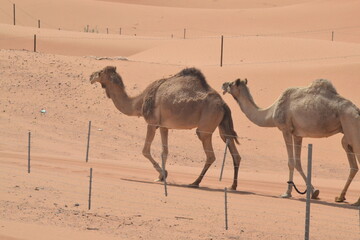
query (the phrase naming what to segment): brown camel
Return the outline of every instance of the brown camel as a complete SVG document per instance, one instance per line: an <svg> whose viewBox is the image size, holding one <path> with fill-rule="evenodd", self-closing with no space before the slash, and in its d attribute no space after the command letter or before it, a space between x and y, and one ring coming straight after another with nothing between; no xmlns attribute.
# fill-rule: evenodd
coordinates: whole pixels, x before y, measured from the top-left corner
<svg viewBox="0 0 360 240"><path fill-rule="evenodd" d="M162 170L158 163L153 159L150 152L151 144L155 135L156 129L160 128L161 139L162 143L162 158L164 162L164 167L168 154L168 129L191 129L197 127L196 132L198 137L201 141L206 155L206 162L204 167L198 178L189 186L194 187L198 187L203 177L208 169L215 160L212 144L212 134L218 126L220 134L223 141L229 140L229 149L233 159L234 169L234 177L231 189L236 190L237 184L238 170L241 158L237 150L234 142L238 142L236 133L233 127L233 123L230 110L219 94L209 86L201 72L194 68L187 68L173 76L156 81L150 84L142 93L135 97L129 97L126 92L124 84L115 67L108 66L101 70L93 73L90 77L91 84L99 82L105 90L107 96L112 99L114 104L117 109L126 115L131 116L143 116L147 124L147 132L144 147L142 152L145 157L149 159L159 174L159 180L162 181L168 175L163 176Z"/></svg>
<svg viewBox="0 0 360 240"><path fill-rule="evenodd" d="M336 202L343 202L348 188L358 169L356 158L360 161L360 110L350 101L339 95L331 83L327 80L322 79L316 80L308 87L296 88L290 88L284 91L277 101L269 107L265 109L259 108L254 101L247 86L247 79L243 80L237 79L236 81L224 83L222 87L225 93L230 93L238 103L241 109L250 121L261 127L278 127L282 132L286 144L288 156L289 176L289 181L293 181L294 166L306 182L306 177L302 169L301 162L301 146L303 137L317 138L328 137L337 133L343 133L342 144L347 156L350 166L350 173L346 183L339 197L334 198ZM292 184L289 184L286 193L281 197L291 197ZM312 188L312 197L317 198L319 191ZM353 205L360 205L360 197L359 200Z"/></svg>

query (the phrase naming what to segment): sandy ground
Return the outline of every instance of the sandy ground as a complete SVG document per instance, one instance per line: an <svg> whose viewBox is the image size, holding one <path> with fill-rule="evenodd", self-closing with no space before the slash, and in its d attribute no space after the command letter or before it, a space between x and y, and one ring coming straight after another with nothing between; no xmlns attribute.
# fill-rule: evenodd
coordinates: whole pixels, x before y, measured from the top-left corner
<svg viewBox="0 0 360 240"><path fill-rule="evenodd" d="M323 78L331 80L340 94L360 107L359 85L360 81L360 1L302 0L242 1L118 0L98 1L92 0L60 1L30 0L0 0L0 239L12 240L39 239L277 239L304 239L305 196L294 192L291 200L278 197L286 190L288 174L287 158L281 132L274 128L261 128L248 121L231 95L222 96L232 110L234 123L240 142L238 149L242 157L238 191L228 193L228 230L225 229L224 189L232 184L233 167L229 155L226 160L223 181L218 181L225 147L216 130L213 136L214 149L217 159L204 178L199 190L186 187L196 179L204 163L205 156L194 130L170 130L167 197L163 184L152 181L158 176L151 164L141 154L146 132L146 126L143 118L129 117L116 110L99 85L91 85L88 80L91 73L109 65L116 66L125 83L128 94L135 97L153 81L176 73L185 67L197 67L204 73L209 84L220 93L222 83L246 77L255 101L261 107L268 107L288 87L309 85L314 79ZM340 143L342 135L337 135L324 139L303 139L303 167L306 171L307 144L313 144L313 183L320 191L320 200L312 200L310 239L359 239L359 209L350 205L360 196L360 176L355 177L347 193L347 202L335 203L334 198L340 194L349 173L349 166ZM151 150L156 160L160 160L161 148L160 137L156 136ZM89 162L85 162L89 120L92 124L90 141ZM91 207L89 211L89 168L93 168ZM28 173L28 135L31 131L31 173ZM224 38L223 67L219 67L221 34ZM295 181L302 190L306 187L299 174L295 172ZM13 25L13 3L16 3L16 26ZM36 53L33 40L35 33L37 38ZM41 18L41 29L36 25Z"/></svg>

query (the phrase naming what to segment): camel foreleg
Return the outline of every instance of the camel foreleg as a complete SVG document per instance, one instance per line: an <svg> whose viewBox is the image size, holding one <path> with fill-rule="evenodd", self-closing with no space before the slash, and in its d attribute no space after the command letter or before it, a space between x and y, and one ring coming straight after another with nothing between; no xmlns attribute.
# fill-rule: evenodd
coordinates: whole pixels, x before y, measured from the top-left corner
<svg viewBox="0 0 360 240"><path fill-rule="evenodd" d="M294 136L293 137L294 141L295 159L295 168L299 173L305 182L306 185L307 183L307 177L306 177L302 168L301 161L301 155L302 141L302 137ZM319 191L320 190L315 189L313 185L311 185L311 198L314 199L318 199Z"/></svg>
<svg viewBox="0 0 360 240"><path fill-rule="evenodd" d="M293 182L294 166L294 162L293 143L293 139L291 133L285 132L283 132L283 135L287 151L288 157L289 176L289 178L288 182ZM280 196L283 198L288 198L292 197L292 193L291 195L293 185L289 183L288 186L288 187L285 193Z"/></svg>
<svg viewBox="0 0 360 240"><path fill-rule="evenodd" d="M152 125L148 125L147 128L147 132L144 147L142 152L145 157L150 160L150 161L153 165L153 166L159 174L159 177L156 181L160 180L161 181L163 177L162 170L158 163L154 160L151 154L151 145L155 136L155 134L157 127Z"/></svg>

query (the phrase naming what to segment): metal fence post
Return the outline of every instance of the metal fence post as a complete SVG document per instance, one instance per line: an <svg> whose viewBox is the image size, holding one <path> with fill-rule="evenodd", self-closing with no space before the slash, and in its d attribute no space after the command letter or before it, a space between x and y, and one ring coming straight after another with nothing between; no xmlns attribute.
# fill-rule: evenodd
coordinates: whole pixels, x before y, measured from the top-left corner
<svg viewBox="0 0 360 240"><path fill-rule="evenodd" d="M87 144L86 158L86 162L88 162L89 150L90 139L91 127L91 121L89 121L88 135Z"/></svg>
<svg viewBox="0 0 360 240"><path fill-rule="evenodd" d="M13 25L16 25L16 7L14 2L13 7Z"/></svg>
<svg viewBox="0 0 360 240"><path fill-rule="evenodd" d="M28 135L28 173L30 173L30 157L31 143L31 132L29 132Z"/></svg>
<svg viewBox="0 0 360 240"><path fill-rule="evenodd" d="M226 186L224 190L225 196L225 229L228 230L228 218L227 203L227 190Z"/></svg>
<svg viewBox="0 0 360 240"><path fill-rule="evenodd" d="M221 50L220 63L220 67L224 66L223 65L223 34L221 37Z"/></svg>
<svg viewBox="0 0 360 240"><path fill-rule="evenodd" d="M89 189L89 195L88 206L88 210L92 209L91 208L91 200L92 186L92 168L90 168L90 174Z"/></svg>
<svg viewBox="0 0 360 240"><path fill-rule="evenodd" d="M305 240L309 240L310 232L310 205L311 201L310 200L312 192L311 178L312 170L312 144L309 144L308 147L308 159L307 178L307 187L306 204L306 208L305 227Z"/></svg>

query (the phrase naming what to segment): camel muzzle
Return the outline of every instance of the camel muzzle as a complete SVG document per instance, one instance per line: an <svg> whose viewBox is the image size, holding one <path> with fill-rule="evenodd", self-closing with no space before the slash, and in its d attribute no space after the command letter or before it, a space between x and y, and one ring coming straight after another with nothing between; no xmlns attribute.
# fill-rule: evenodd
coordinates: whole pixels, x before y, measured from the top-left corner
<svg viewBox="0 0 360 240"><path fill-rule="evenodd" d="M224 95L229 92L230 92L230 83L227 82L223 84L222 87L223 91L223 95Z"/></svg>
<svg viewBox="0 0 360 240"><path fill-rule="evenodd" d="M98 82L100 76L99 72L97 72L93 73L90 77L90 83L93 84L96 82Z"/></svg>

